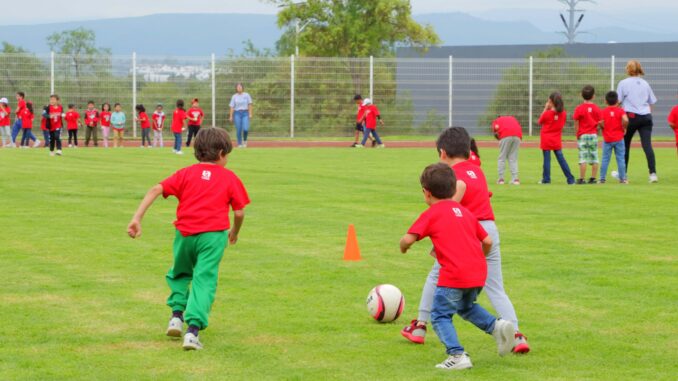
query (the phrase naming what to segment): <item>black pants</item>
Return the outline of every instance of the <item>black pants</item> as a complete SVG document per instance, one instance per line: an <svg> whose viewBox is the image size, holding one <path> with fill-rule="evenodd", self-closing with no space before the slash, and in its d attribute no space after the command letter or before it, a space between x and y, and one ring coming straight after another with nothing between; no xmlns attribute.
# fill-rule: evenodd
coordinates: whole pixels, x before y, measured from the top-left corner
<svg viewBox="0 0 678 381"><path fill-rule="evenodd" d="M142 146L144 146L147 142L150 146L151 145L151 141L150 134L151 129L149 128L142 128Z"/></svg>
<svg viewBox="0 0 678 381"><path fill-rule="evenodd" d="M54 151L55 147L56 144L56 150L60 150L62 149L62 145L60 135L61 131L62 130L58 129L57 130L49 132L50 136L50 151Z"/></svg>
<svg viewBox="0 0 678 381"><path fill-rule="evenodd" d="M200 128L200 126L198 125L188 125L188 133L186 145L187 147L190 146L191 141L194 136L196 136Z"/></svg>
<svg viewBox="0 0 678 381"><path fill-rule="evenodd" d="M68 145L73 144L76 146L78 145L77 136L78 129L75 130L68 130Z"/></svg>
<svg viewBox="0 0 678 381"><path fill-rule="evenodd" d="M644 115L639 115L635 114L633 118L629 114L629 123L626 134L624 138L626 151L625 156L626 167L628 173L631 143L636 131L639 133L642 145L647 161L649 173L656 173L656 168L655 155L652 146L651 139L653 124L652 114Z"/></svg>

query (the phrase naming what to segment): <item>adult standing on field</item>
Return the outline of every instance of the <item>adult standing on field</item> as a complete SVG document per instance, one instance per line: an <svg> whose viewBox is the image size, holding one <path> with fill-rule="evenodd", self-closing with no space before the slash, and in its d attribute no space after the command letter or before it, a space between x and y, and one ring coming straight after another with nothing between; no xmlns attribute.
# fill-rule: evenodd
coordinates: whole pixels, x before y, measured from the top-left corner
<svg viewBox="0 0 678 381"><path fill-rule="evenodd" d="M625 156L626 167L628 170L631 143L636 131L639 133L643 150L646 156L649 172L649 180L652 184L657 182L655 155L652 146L651 139L653 124L652 113L652 106L658 101L649 83L643 79L644 73L643 69L639 61L635 60L630 60L626 66L626 71L629 77L619 82L617 90L622 108L626 111L629 121L626 133L624 138L626 151Z"/></svg>
<svg viewBox="0 0 678 381"><path fill-rule="evenodd" d="M250 95L244 91L244 87L241 82L236 85L236 92L232 97L230 103L230 108L229 121L235 123L238 147L243 148L247 147L247 143L249 130L250 120L252 117L252 99Z"/></svg>

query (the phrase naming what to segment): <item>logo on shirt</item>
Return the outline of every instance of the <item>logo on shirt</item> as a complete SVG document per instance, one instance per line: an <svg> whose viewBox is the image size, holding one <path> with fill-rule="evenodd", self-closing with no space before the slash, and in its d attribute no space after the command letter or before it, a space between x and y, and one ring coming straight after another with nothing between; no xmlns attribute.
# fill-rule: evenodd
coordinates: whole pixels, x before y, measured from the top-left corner
<svg viewBox="0 0 678 381"><path fill-rule="evenodd" d="M202 173L202 177L200 177L204 180L209 181L211 177L211 171L207 170L203 170Z"/></svg>
<svg viewBox="0 0 678 381"><path fill-rule="evenodd" d="M470 170L466 172L469 177L473 179L477 179L477 176L474 171Z"/></svg>
<svg viewBox="0 0 678 381"><path fill-rule="evenodd" d="M611 117L615 117L615 112L613 111L611 111L610 114Z"/></svg>
<svg viewBox="0 0 678 381"><path fill-rule="evenodd" d="M589 107L588 109L588 113L592 113L593 111L592 107Z"/></svg>
<svg viewBox="0 0 678 381"><path fill-rule="evenodd" d="M458 208L453 208L453 211L456 217L463 217L462 211Z"/></svg>

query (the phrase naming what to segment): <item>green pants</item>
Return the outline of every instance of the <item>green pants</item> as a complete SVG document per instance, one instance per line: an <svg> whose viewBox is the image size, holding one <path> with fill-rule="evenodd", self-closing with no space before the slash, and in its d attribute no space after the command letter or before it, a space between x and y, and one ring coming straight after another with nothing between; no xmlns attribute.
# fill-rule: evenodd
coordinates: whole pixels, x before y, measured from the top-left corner
<svg viewBox="0 0 678 381"><path fill-rule="evenodd" d="M228 231L210 232L184 237L177 229L173 246L174 262L172 267L166 275L166 280L171 291L167 304L174 311L185 311L184 318L189 325L195 325L202 330L208 326L208 318L215 296L218 279L219 265L228 242Z"/></svg>

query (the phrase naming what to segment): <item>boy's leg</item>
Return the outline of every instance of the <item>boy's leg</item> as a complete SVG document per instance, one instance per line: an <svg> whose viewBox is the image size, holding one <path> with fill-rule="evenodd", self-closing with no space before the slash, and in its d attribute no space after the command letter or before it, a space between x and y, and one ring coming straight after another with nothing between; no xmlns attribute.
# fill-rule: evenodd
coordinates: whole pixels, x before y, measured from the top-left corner
<svg viewBox="0 0 678 381"><path fill-rule="evenodd" d="M78 131L77 129L73 131L74 139L74 144L77 148L78 144Z"/></svg>
<svg viewBox="0 0 678 381"><path fill-rule="evenodd" d="M18 136L22 129L22 123L21 119L17 119L11 128L11 143L13 144L15 143Z"/></svg>
<svg viewBox="0 0 678 381"><path fill-rule="evenodd" d="M37 138L33 133L31 129L28 129L28 136L29 140L31 140L37 143L39 143L38 139ZM37 147L37 145L34 146Z"/></svg>
<svg viewBox="0 0 678 381"><path fill-rule="evenodd" d="M208 327L208 316L214 300L218 281L218 277L219 265L227 245L227 240L228 234L226 230L221 232L215 232L203 233L196 236L195 248L196 262L193 271L193 279L186 309L185 320L190 326L195 326L202 330Z"/></svg>
<svg viewBox="0 0 678 381"><path fill-rule="evenodd" d="M520 139L517 137L511 137L510 139L511 143L510 148L508 154L509 167L512 177L511 181L513 182L519 180L518 155L520 146Z"/></svg>
<svg viewBox="0 0 678 381"><path fill-rule="evenodd" d="M369 129L365 127L364 129L363 138L360 144L364 146L369 137L370 133L370 129Z"/></svg>
<svg viewBox="0 0 678 381"><path fill-rule="evenodd" d="M619 175L619 179L623 181L627 179L626 171L626 167L624 159L625 155L625 147L623 141L618 141L620 142L612 143L610 149L614 148L618 169Z"/></svg>
<svg viewBox="0 0 678 381"><path fill-rule="evenodd" d="M57 129L55 132L56 147L57 151L61 151L62 150L61 129Z"/></svg>
<svg viewBox="0 0 678 381"><path fill-rule="evenodd" d="M378 134L376 129L371 130L371 132L378 145L384 144L383 143L380 138Z"/></svg>
<svg viewBox="0 0 678 381"><path fill-rule="evenodd" d="M562 150L557 150L553 152L555 153L555 154L559 164L567 180L568 185L569 184L573 184L574 182L574 177L571 172L566 160L563 155Z"/></svg>
<svg viewBox="0 0 678 381"><path fill-rule="evenodd" d="M587 147L587 143L585 137L587 136L583 135L577 139L578 153L578 157L579 161L578 161L580 173L579 179L581 180L585 179L586 175L587 156L588 152Z"/></svg>
<svg viewBox="0 0 678 381"><path fill-rule="evenodd" d="M589 157L592 168L591 180L597 178L599 166L598 147L598 139L597 135L592 134L589 139L589 153L590 157Z"/></svg>
<svg viewBox="0 0 678 381"><path fill-rule="evenodd" d="M88 126L86 126L85 129L86 136L85 137L85 147L88 147L91 139L92 129L92 127Z"/></svg>
<svg viewBox="0 0 678 381"><path fill-rule="evenodd" d="M194 267L197 260L194 249L196 242L195 236L183 237L178 230L175 233L175 238L173 246L173 255L174 259L173 264L166 276L166 281L171 291L167 300L167 304L173 312L178 311L185 311L190 293L189 286L193 277Z"/></svg>
<svg viewBox="0 0 678 381"><path fill-rule="evenodd" d="M446 346L446 354L451 355L460 354L464 353L464 347L460 344L453 322L453 315L457 313L458 305L462 300L464 290L444 287L437 287L434 294L434 299L432 312L431 316L433 328L440 340Z"/></svg>
<svg viewBox="0 0 678 381"><path fill-rule="evenodd" d="M546 184L551 182L550 176L551 158L550 156L551 152L550 150L544 150L542 151L543 155L543 166L542 183L546 183Z"/></svg>
<svg viewBox="0 0 678 381"><path fill-rule="evenodd" d="M603 154L601 167L600 178L601 182L605 182L606 178L608 166L611 158L611 153L613 146L614 143L609 143L603 142ZM620 179L621 177L621 172L620 174Z"/></svg>
<svg viewBox="0 0 678 381"><path fill-rule="evenodd" d="M509 138L504 138L499 141L498 171L498 180L504 180L506 160L509 155L510 146L511 146Z"/></svg>
<svg viewBox="0 0 678 381"><path fill-rule="evenodd" d="M489 334L492 334L497 318L493 316L481 306L476 303L476 299L482 288L473 288L469 289L463 289L461 297L457 305L457 312L459 316L473 324L480 329Z"/></svg>
<svg viewBox="0 0 678 381"><path fill-rule="evenodd" d="M419 306L417 321L426 323L431 321L431 314L434 298L439 276L440 266L437 260L435 260L431 270L428 275L423 288Z"/></svg>
<svg viewBox="0 0 678 381"><path fill-rule="evenodd" d="M43 135L45 147L49 147L51 139L49 131L45 130L43 130Z"/></svg>

